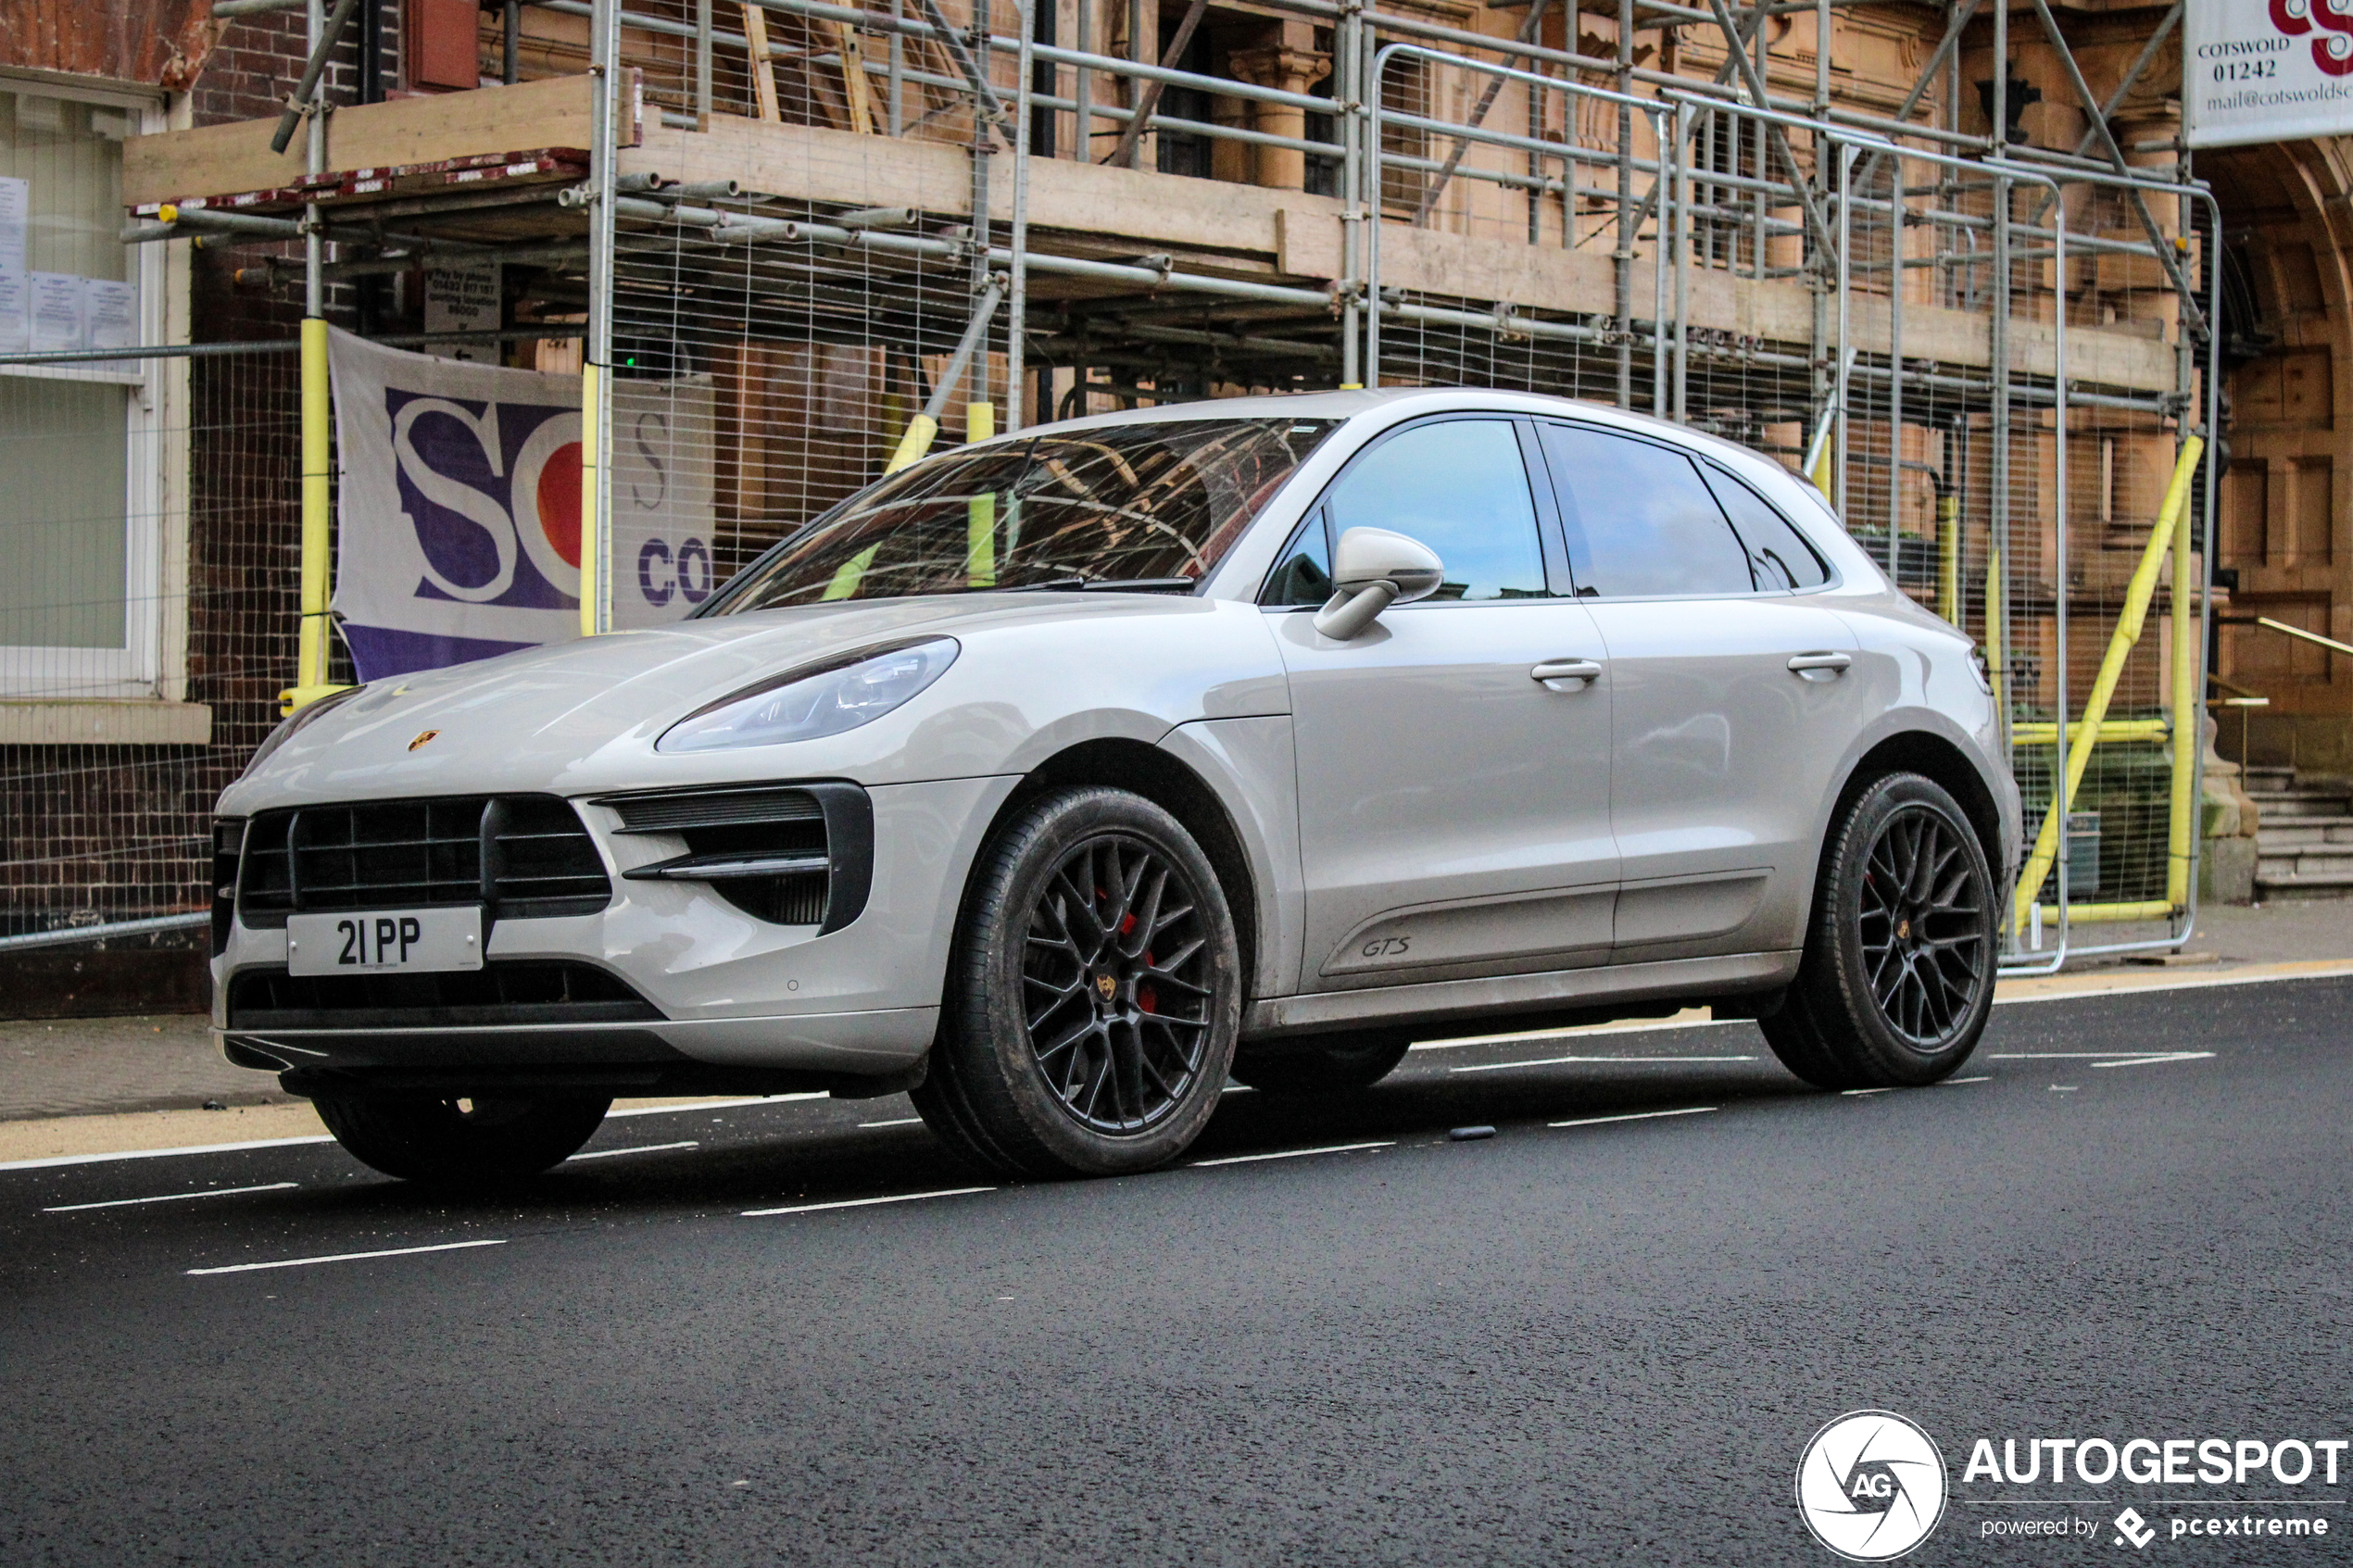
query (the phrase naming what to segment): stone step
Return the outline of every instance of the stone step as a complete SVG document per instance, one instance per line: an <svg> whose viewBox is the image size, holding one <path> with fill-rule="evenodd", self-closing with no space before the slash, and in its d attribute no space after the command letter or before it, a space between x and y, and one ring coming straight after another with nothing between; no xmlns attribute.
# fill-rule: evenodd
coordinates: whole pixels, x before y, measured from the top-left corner
<svg viewBox="0 0 2353 1568"><path fill-rule="evenodd" d="M2284 851L2322 845L2343 845L2353 849L2353 819L2319 821L2305 822L2292 821L2283 822L2267 819L2261 823L2258 835L2259 846L2265 852Z"/></svg>
<svg viewBox="0 0 2353 1568"><path fill-rule="evenodd" d="M2276 855L2259 851L2257 879L2288 882L2308 882L2315 877L2353 879L2353 854L2318 854L2312 853Z"/></svg>
<svg viewBox="0 0 2353 1568"><path fill-rule="evenodd" d="M2353 898L2353 873L2278 876L2263 874L2259 870L2255 881L2257 899L2262 901L2282 897Z"/></svg>
<svg viewBox="0 0 2353 1568"><path fill-rule="evenodd" d="M2353 820L2353 807L2337 798L2287 797L2249 797L2266 822L2277 818L2296 820L2301 822Z"/></svg>

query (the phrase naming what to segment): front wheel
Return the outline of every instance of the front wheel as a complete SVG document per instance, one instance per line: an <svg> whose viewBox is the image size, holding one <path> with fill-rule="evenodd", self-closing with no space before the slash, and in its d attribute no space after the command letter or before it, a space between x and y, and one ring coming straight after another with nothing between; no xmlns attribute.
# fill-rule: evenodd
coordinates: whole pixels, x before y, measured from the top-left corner
<svg viewBox="0 0 2353 1568"><path fill-rule="evenodd" d="M1241 985L1237 935L1225 896L1211 863L1183 825L1161 807L1127 792L1097 787L1059 790L1034 802L1000 831L982 857L963 914L927 1076L912 1095L926 1123L973 1162L1013 1175L1111 1175L1149 1169L1176 1158L1208 1123L1225 1082L1239 1030Z"/></svg>
<svg viewBox="0 0 2353 1568"><path fill-rule="evenodd" d="M380 1173L428 1185L457 1190L484 1190L512 1185L554 1166L576 1152L596 1131L611 1104L610 1098L444 1098L421 1096L318 1096L312 1101L322 1122L346 1151Z"/></svg>
<svg viewBox="0 0 2353 1568"><path fill-rule="evenodd" d="M1974 1048L1986 1022L1994 992L1998 898L1981 842L1952 795L1924 775L1895 772L1874 781L1856 797L1834 823L1823 853L1806 952L1784 1005L1760 1025L1783 1065L1810 1084L1828 1089L1919 1085L1937 1082L1956 1071Z"/></svg>

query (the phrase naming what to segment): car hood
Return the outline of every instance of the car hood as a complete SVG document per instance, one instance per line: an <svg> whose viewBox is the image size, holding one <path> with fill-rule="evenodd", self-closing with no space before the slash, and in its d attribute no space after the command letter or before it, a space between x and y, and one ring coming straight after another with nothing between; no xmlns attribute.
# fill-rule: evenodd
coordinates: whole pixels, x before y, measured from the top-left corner
<svg viewBox="0 0 2353 1568"><path fill-rule="evenodd" d="M897 714L828 741L654 759L654 741L683 716L736 690L800 665L930 633L956 636L965 648L953 670L908 709L959 700L942 689L981 683L1002 689L1007 659L1084 699L1088 673L1073 670L1069 656L1088 646L1225 643L1227 672L1261 694L1225 704L1227 711L1279 710L1287 702L1263 691L1268 672L1252 654L1245 623L1272 652L1254 608L1172 595L1023 593L926 597L808 607L722 617L581 639L374 683L307 724L220 797L224 813L308 801L522 789L574 790L695 782L782 770L804 776L842 776L847 760L906 740ZM1202 637L1203 622L1224 623L1227 635ZM974 657L987 645L1003 645L997 659ZM1188 671L1165 670L1179 684Z"/></svg>

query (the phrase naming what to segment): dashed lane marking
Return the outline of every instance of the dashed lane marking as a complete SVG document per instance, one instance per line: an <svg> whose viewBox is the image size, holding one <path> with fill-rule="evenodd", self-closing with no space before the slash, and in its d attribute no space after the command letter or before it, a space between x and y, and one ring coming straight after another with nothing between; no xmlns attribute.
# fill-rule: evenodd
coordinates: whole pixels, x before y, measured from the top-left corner
<svg viewBox="0 0 2353 1568"><path fill-rule="evenodd" d="M989 1185L951 1189L763 1209L742 1211L742 1217L762 1217L797 1214L899 1203L981 1193L997 1190Z"/></svg>
<svg viewBox="0 0 2353 1568"><path fill-rule="evenodd" d="M582 1160L670 1150L697 1148L699 1145L694 1141L681 1141L649 1146L640 1146L580 1152L570 1156L566 1163Z"/></svg>
<svg viewBox="0 0 2353 1568"><path fill-rule="evenodd" d="M1303 1157L1316 1155L1366 1150L1394 1147L1394 1140L1389 1140L1225 1157L1191 1161L1189 1168L1202 1168Z"/></svg>
<svg viewBox="0 0 2353 1568"><path fill-rule="evenodd" d="M1550 1127L1558 1128L1595 1125L1616 1123L1683 1116L1712 1112L1721 1108L1716 1107L1696 1107L1644 1112L1628 1113L1548 1123Z"/></svg>
<svg viewBox="0 0 2353 1568"><path fill-rule="evenodd" d="M1693 1064L1750 1062L1761 1060L1756 1054L1717 1056L1680 1056L1660 1055L1640 1056L1568 1056L1487 1064L1476 1064L1450 1068L1449 1072L1454 1073L1478 1073L1572 1063L1633 1063Z"/></svg>
<svg viewBox="0 0 2353 1568"><path fill-rule="evenodd" d="M507 1245L505 1238L463 1241L424 1246L190 1269L184 1272L191 1276L225 1274L421 1254Z"/></svg>
<svg viewBox="0 0 2353 1568"><path fill-rule="evenodd" d="M2108 1068L2168 1063L2213 1059L2217 1053L2208 1051L2113 1050L2107 1051L1988 1053L1987 1060L2074 1060L2086 1061L2095 1068Z"/></svg>
<svg viewBox="0 0 2353 1568"><path fill-rule="evenodd" d="M216 1188L147 1197L49 1207L40 1210L46 1213L60 1213L210 1198L293 1188L300 1185L291 1181L225 1188Z"/></svg>
<svg viewBox="0 0 2353 1568"><path fill-rule="evenodd" d="M919 1116L864 1123L859 1124L861 1130L920 1124L923 1119Z"/></svg>

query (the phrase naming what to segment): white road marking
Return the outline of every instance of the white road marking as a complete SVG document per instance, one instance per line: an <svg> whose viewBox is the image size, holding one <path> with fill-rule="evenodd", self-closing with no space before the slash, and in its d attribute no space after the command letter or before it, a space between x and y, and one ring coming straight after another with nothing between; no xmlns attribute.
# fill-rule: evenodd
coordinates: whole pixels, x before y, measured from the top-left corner
<svg viewBox="0 0 2353 1568"><path fill-rule="evenodd" d="M211 1275L286 1268L507 1245L506 1238L462 1241L433 1245L193 1269L184 1272L189 1275Z"/></svg>
<svg viewBox="0 0 2353 1568"><path fill-rule="evenodd" d="M997 1190L989 1185L965 1188L950 1189L741 1211L743 1217L761 1217L795 1214L889 1204L980 1193Z"/></svg>
<svg viewBox="0 0 2353 1568"><path fill-rule="evenodd" d="M48 1207L41 1212L59 1213L243 1194L296 1187L299 1184L290 1181L227 1188L216 1188L150 1197Z"/></svg>
<svg viewBox="0 0 2353 1568"><path fill-rule="evenodd" d="M1987 1060L2079 1060L2087 1061L2095 1068L2146 1065L2210 1059L2217 1053L2206 1051L2110 1050L2102 1051L1988 1053Z"/></svg>
<svg viewBox="0 0 2353 1568"><path fill-rule="evenodd" d="M660 1151L692 1148L698 1147L696 1141L683 1141L649 1146L637 1146L574 1153L566 1162Z"/></svg>
<svg viewBox="0 0 2353 1568"><path fill-rule="evenodd" d="M1845 1098L1854 1098L1876 1095L1893 1092L1894 1086L1881 1086L1852 1089L1839 1092Z"/></svg>
<svg viewBox="0 0 2353 1568"><path fill-rule="evenodd" d="M1977 1075L1975 1076L1943 1080L1938 1086L1945 1086L1982 1083L1991 1081L1991 1075Z"/></svg>
<svg viewBox="0 0 2353 1568"><path fill-rule="evenodd" d="M1357 1151L1394 1147L1394 1140L1389 1140L1218 1158L1189 1162L1189 1168L1202 1168L1278 1160L1333 1153Z"/></svg>
<svg viewBox="0 0 2353 1568"><path fill-rule="evenodd" d="M862 1129L892 1127L905 1125L920 1124L923 1119L919 1116L914 1117L863 1123L859 1124Z"/></svg>
<svg viewBox="0 0 2353 1568"><path fill-rule="evenodd" d="M629 1117L694 1111L824 1098L831 1098L826 1091L812 1091L764 1097L739 1097L672 1104L635 1107L608 1110L608 1118Z"/></svg>
<svg viewBox="0 0 2353 1568"><path fill-rule="evenodd" d="M1705 1113L1721 1109L1715 1107L1696 1107L1647 1112L1629 1113L1548 1123L1550 1127L1562 1128Z"/></svg>
<svg viewBox="0 0 2353 1568"><path fill-rule="evenodd" d="M1460 1066L1448 1069L1453 1073L1490 1072L1508 1069L1574 1063L1725 1063L1755 1061L1761 1058L1752 1054L1719 1056L1569 1056L1488 1064Z"/></svg>
<svg viewBox="0 0 2353 1568"><path fill-rule="evenodd" d="M0 1162L0 1172L50 1168L171 1156L229 1153L334 1142L331 1135L318 1135L219 1144L47 1157Z"/></svg>

